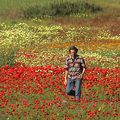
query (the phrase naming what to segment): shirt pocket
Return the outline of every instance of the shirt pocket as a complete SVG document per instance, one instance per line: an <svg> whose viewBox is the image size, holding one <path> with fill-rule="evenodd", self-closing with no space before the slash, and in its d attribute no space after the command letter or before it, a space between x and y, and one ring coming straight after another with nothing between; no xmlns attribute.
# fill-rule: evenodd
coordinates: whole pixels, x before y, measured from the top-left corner
<svg viewBox="0 0 120 120"><path fill-rule="evenodd" d="M80 67L80 62L75 62L74 66L78 68Z"/></svg>

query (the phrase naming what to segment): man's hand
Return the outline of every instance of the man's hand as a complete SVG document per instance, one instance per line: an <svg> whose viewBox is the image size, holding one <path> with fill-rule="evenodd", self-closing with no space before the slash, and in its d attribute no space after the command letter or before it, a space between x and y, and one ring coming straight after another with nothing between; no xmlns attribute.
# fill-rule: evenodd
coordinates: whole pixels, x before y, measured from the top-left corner
<svg viewBox="0 0 120 120"><path fill-rule="evenodd" d="M81 72L80 77L81 78L83 78L83 74Z"/></svg>

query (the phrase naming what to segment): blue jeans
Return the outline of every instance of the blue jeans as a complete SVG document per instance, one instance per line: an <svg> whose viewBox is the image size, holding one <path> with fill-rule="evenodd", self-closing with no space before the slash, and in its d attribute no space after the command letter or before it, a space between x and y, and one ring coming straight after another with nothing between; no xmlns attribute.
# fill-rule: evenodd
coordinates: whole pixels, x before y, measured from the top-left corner
<svg viewBox="0 0 120 120"><path fill-rule="evenodd" d="M76 98L80 98L81 96L81 90L82 82L82 78L81 80L77 79L73 81L71 80L73 79L68 78L67 82L66 91L67 94L75 97ZM75 90L73 90L74 84L76 86Z"/></svg>

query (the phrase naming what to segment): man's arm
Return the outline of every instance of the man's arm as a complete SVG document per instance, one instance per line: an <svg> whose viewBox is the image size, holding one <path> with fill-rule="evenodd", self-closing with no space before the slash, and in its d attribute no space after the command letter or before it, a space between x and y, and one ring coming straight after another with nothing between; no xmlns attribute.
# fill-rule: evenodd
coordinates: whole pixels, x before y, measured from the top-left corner
<svg viewBox="0 0 120 120"><path fill-rule="evenodd" d="M65 79L64 84L66 85L67 84L68 76L68 70L66 70L65 73Z"/></svg>
<svg viewBox="0 0 120 120"><path fill-rule="evenodd" d="M67 80L68 76L68 70L66 70L65 73L65 80Z"/></svg>
<svg viewBox="0 0 120 120"><path fill-rule="evenodd" d="M66 57L65 66L64 64L65 74L65 79L64 84L68 83L67 82L68 76L68 64L67 59Z"/></svg>
<svg viewBox="0 0 120 120"><path fill-rule="evenodd" d="M83 68L82 73L81 74L83 78L84 72L85 74L86 66L85 61L82 57L81 62L83 64L81 64Z"/></svg>
<svg viewBox="0 0 120 120"><path fill-rule="evenodd" d="M86 68L84 66L82 73L80 74L84 75Z"/></svg>

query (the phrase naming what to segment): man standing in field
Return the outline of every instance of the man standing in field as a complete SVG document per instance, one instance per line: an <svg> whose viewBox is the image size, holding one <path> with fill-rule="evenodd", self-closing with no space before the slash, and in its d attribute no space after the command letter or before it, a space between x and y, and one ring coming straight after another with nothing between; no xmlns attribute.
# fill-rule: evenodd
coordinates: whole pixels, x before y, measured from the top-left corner
<svg viewBox="0 0 120 120"><path fill-rule="evenodd" d="M66 71L65 72L65 79L64 84L66 85L67 83L66 90L67 95L69 95L74 96L75 100L80 101L81 92L81 88L83 77L83 76L85 72L86 67L84 59L77 54L78 50L75 46L71 46L69 49L69 54L66 59L64 67ZM75 86L75 91L74 89Z"/></svg>

